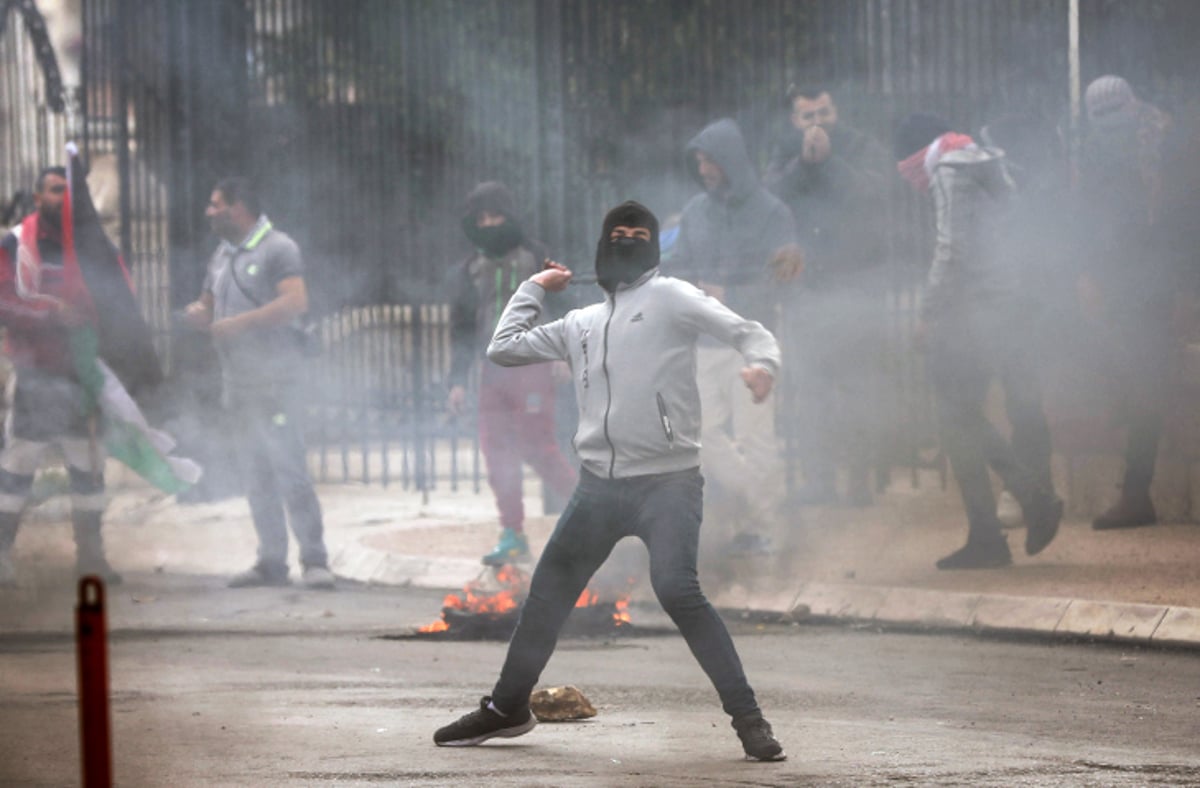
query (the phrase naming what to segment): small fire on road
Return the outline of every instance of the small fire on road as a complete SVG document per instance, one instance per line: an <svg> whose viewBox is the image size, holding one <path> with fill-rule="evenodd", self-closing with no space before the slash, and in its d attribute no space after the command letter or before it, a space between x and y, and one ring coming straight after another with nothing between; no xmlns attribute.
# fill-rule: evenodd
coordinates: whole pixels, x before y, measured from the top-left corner
<svg viewBox="0 0 1200 788"><path fill-rule="evenodd" d="M417 634L442 636L452 639L507 639L515 628L520 606L528 592L529 574L512 565L505 565L493 570L487 570L460 591L444 597L441 618L417 630ZM602 601L596 592L586 588L578 599L564 629L566 635L612 634L632 626L628 594L623 594L613 601Z"/></svg>

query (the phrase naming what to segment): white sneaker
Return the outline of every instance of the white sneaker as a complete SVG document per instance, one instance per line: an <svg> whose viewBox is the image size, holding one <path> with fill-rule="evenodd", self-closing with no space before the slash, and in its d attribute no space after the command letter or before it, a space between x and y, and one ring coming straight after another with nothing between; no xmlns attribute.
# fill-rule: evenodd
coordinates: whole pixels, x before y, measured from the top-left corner
<svg viewBox="0 0 1200 788"><path fill-rule="evenodd" d="M331 590L335 588L335 577L329 569L323 566L309 566L303 568L302 575L302 581L305 587L312 589L327 590Z"/></svg>
<svg viewBox="0 0 1200 788"><path fill-rule="evenodd" d="M1024 527L1024 516L1021 506L1012 494L1006 489L999 494L997 505L997 517L1001 522L1004 528L1011 529Z"/></svg>
<svg viewBox="0 0 1200 788"><path fill-rule="evenodd" d="M12 587L17 585L16 571L10 555L7 551L0 554L0 587Z"/></svg>

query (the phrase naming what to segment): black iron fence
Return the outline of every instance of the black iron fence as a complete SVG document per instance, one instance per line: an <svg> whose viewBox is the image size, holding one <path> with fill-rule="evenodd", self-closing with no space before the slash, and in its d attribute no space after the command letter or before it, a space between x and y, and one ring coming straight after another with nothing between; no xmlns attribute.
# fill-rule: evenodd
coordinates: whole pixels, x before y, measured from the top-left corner
<svg viewBox="0 0 1200 788"><path fill-rule="evenodd" d="M479 480L471 430L441 411L447 362L443 278L448 266L469 252L459 227L460 199L478 180L503 179L523 202L525 226L566 263L587 269L601 216L617 200L635 196L664 217L678 210L694 189L682 167L682 144L708 121L724 115L738 120L760 165L784 116L783 95L791 81L825 84L836 94L843 119L885 140L899 115L915 110L939 111L967 130L1004 111L1035 111L1074 131L1077 84L1109 70L1124 73L1146 97L1178 107L1195 101L1197 4L1178 0L1132 3L1092 0L762 0L747 4L705 0L205 0L85 0L84 104L88 152L117 159L121 196L120 237L164 349L177 367L189 363L171 340L170 310L194 298L211 246L202 217L209 190L220 174L248 173L263 185L269 214L303 246L328 348L314 378L313 434L321 478L396 481L426 489L443 477L455 484L465 469ZM921 369L905 349L911 313L929 249L926 210L897 188L891 199L889 376L895 464L911 463L932 431ZM1074 8L1078 8L1078 58L1071 48Z"/></svg>
<svg viewBox="0 0 1200 788"><path fill-rule="evenodd" d="M0 228L11 226L32 208L32 187L39 169L48 161L59 159L67 133L69 97L63 86L58 66L42 17L32 0L0 0Z"/></svg>

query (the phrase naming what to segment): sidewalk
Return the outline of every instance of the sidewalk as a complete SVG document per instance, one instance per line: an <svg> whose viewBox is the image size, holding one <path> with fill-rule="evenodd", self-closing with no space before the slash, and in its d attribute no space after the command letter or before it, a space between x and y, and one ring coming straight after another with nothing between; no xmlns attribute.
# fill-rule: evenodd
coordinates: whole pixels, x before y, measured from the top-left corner
<svg viewBox="0 0 1200 788"><path fill-rule="evenodd" d="M768 557L730 558L722 548L731 534L722 522L706 521L701 546L701 580L717 606L916 629L1025 633L1038 636L1070 636L1200 648L1200 585L1196 563L1200 550L1200 525L1166 524L1128 531L1095 533L1088 522L1065 520L1056 540L1037 558L1023 556L1023 529L1007 532L1016 563L1001 569L945 572L934 569L934 560L960 546L966 531L954 490L941 491L932 473L916 489L898 480L871 508L817 507L800 510L792 522L772 535L775 549ZM332 567L339 576L369 583L455 590L481 574L480 556L490 548L498 533L490 492L439 487L423 503L421 494L396 488L330 485L321 488ZM133 481L115 485L106 531L112 563L122 572L229 575L253 563L255 540L244 500L181 506ZM15 553L25 581L40 566L70 563L72 547L65 500L55 499L40 507L21 530ZM652 600L641 543L624 541L597 577L594 587L629 589L636 603ZM527 528L535 555L549 536L555 517L542 516L539 489L531 482L526 491Z"/></svg>

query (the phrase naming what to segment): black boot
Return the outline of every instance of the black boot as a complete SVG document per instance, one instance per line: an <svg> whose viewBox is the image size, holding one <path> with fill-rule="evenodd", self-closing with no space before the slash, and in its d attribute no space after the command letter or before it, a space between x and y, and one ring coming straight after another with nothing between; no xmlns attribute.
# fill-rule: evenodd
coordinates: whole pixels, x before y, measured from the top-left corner
<svg viewBox="0 0 1200 788"><path fill-rule="evenodd" d="M1038 554L1052 541L1057 534L1064 510L1064 501L1053 493L1039 492L1034 494L1028 505L1022 507L1027 527L1025 546L1026 554L1032 556Z"/></svg>
<svg viewBox="0 0 1200 788"><path fill-rule="evenodd" d="M1126 488L1116 504L1093 521L1093 530L1124 529L1152 525L1158 522L1156 513L1148 491L1129 492Z"/></svg>
<svg viewBox="0 0 1200 788"><path fill-rule="evenodd" d="M770 725L759 711L732 719L732 724L741 742L747 759L761 761L781 761L787 758L780 743L776 738Z"/></svg>
<svg viewBox="0 0 1200 788"><path fill-rule="evenodd" d="M939 570L995 568L1012 564L1012 557L1006 539L998 532L993 536L984 536L969 535L966 545L953 553L937 561L936 565Z"/></svg>
<svg viewBox="0 0 1200 788"><path fill-rule="evenodd" d="M19 513L13 512L0 512L0 587L12 586L16 584L16 574L11 555L12 548L14 544L19 522Z"/></svg>
<svg viewBox="0 0 1200 788"><path fill-rule="evenodd" d="M77 551L76 571L79 576L92 575L99 576L107 585L119 585L123 579L108 563L105 557L101 532L101 512L84 510L72 512L72 521Z"/></svg>

